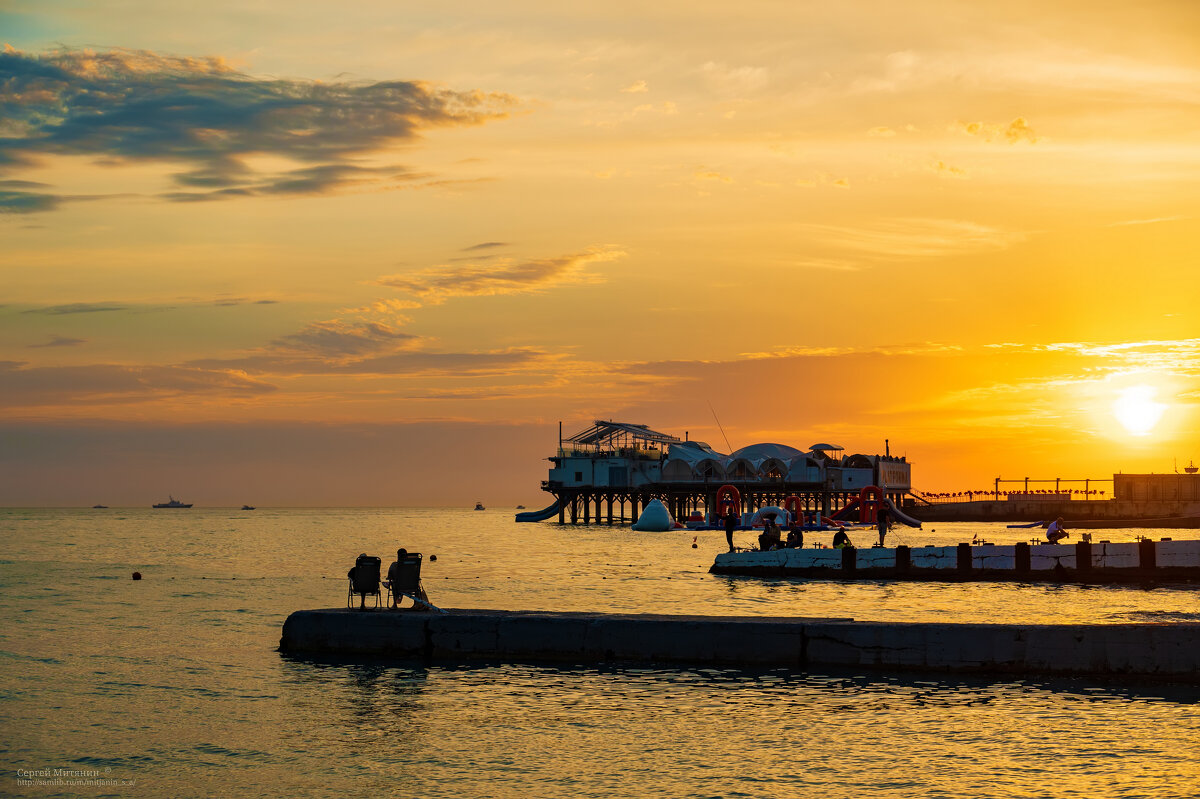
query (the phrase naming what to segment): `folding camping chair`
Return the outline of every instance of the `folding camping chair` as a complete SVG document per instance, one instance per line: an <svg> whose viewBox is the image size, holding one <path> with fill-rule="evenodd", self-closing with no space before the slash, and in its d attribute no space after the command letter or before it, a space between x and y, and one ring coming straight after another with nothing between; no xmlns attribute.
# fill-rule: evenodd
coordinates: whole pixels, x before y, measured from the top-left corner
<svg viewBox="0 0 1200 799"><path fill-rule="evenodd" d="M381 602L381 580L380 576L381 562L380 558L362 554L356 559L355 566L348 572L349 582L347 601L347 607L353 607L353 600L356 594L360 599L360 610L366 608L365 601L368 596L373 596L375 600L374 606L378 607Z"/></svg>

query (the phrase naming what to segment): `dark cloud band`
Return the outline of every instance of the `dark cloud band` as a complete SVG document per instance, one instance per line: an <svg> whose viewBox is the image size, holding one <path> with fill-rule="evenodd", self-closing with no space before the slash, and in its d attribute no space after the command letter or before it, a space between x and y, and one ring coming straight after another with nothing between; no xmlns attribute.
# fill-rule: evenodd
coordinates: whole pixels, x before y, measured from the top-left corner
<svg viewBox="0 0 1200 799"><path fill-rule="evenodd" d="M187 166L174 177L182 190L165 195L172 200L214 199L261 194L312 194L364 179L412 180L414 176L399 167L380 169L349 163L349 159L415 138L423 128L477 124L503 116L514 100L504 94L446 90L421 81L333 82L254 78L232 69L216 58L189 59L128 50L93 52L64 49L36 56L12 50L0 53L0 113L4 135L0 137L0 167L24 165L49 155L91 155L115 161L165 161ZM11 181L0 185L0 209L16 212L51 210L65 198ZM308 166L273 175L255 174L242 159L258 154L280 155Z"/></svg>

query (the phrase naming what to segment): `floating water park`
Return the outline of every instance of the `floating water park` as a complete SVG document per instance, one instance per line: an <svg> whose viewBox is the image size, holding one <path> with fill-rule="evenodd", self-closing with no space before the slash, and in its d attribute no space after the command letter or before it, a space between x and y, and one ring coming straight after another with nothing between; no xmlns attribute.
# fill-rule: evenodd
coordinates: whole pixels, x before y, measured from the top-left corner
<svg viewBox="0 0 1200 799"><path fill-rule="evenodd" d="M885 454L847 454L842 446L821 442L802 450L779 443L759 443L724 454L703 442L655 431L645 425L597 420L591 427L565 439L560 432L557 452L549 458L552 466L541 488L555 498L545 509L517 514L516 521L531 522L557 518L560 523L638 523L641 512L656 500L664 506L673 522L690 526L713 525L731 509L748 521L760 508L787 508L795 517L824 518L864 501L863 490L871 486L874 504L897 506L912 488L910 466L904 457L891 456L885 443Z"/></svg>

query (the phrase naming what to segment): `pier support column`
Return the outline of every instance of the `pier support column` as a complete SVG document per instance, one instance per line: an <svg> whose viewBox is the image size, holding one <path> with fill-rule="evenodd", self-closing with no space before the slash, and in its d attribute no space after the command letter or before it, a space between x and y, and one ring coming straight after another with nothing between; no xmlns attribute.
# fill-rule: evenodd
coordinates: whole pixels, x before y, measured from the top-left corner
<svg viewBox="0 0 1200 799"><path fill-rule="evenodd" d="M1139 564L1142 569L1152 569L1156 568L1156 554L1155 541L1146 539L1138 542Z"/></svg>
<svg viewBox="0 0 1200 799"><path fill-rule="evenodd" d="M610 527L613 523L613 510L614 498L610 493L607 498L607 523Z"/></svg>
<svg viewBox="0 0 1200 799"><path fill-rule="evenodd" d="M1076 570L1081 573L1086 573L1090 572L1092 567L1091 546L1090 542L1082 541L1076 543Z"/></svg>
<svg viewBox="0 0 1200 799"><path fill-rule="evenodd" d="M1031 560L1030 545L1026 542L1018 542L1015 546L1015 572L1019 574L1029 574L1031 567Z"/></svg>
<svg viewBox="0 0 1200 799"><path fill-rule="evenodd" d="M969 574L972 569L972 562L971 545L968 543L959 543L957 546L957 569L962 574Z"/></svg>

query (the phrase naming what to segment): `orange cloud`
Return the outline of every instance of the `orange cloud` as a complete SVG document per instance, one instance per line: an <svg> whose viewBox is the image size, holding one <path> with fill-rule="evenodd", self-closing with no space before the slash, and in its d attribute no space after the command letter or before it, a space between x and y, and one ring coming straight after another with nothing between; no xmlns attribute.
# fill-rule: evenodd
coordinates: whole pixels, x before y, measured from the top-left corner
<svg viewBox="0 0 1200 799"><path fill-rule="evenodd" d="M981 122L957 122L951 127L968 135L981 138L987 141L1003 140L1010 144L1016 144L1023 141L1032 144L1039 140L1025 118L1019 116L1007 125L1000 125Z"/></svg>
<svg viewBox="0 0 1200 799"><path fill-rule="evenodd" d="M608 249L593 249L582 252L545 259L519 261L512 259L502 259L486 264L445 265L408 274L384 276L374 281L378 285L385 286L406 292L429 304L439 304L452 297L505 295L539 291L556 284L595 281L596 277L585 270L591 264L612 261L624 256L624 252Z"/></svg>

